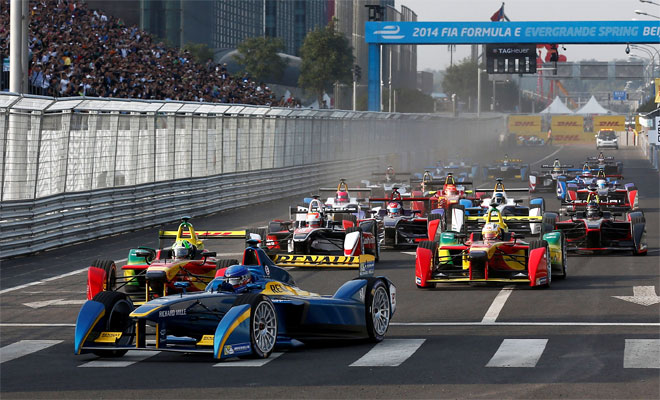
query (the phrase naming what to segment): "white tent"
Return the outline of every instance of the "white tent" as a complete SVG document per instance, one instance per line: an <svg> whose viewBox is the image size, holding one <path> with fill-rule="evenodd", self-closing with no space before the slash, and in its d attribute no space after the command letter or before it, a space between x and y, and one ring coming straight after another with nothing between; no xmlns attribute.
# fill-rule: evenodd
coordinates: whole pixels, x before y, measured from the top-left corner
<svg viewBox="0 0 660 400"><path fill-rule="evenodd" d="M604 108L598 103L593 95L586 104L575 113L578 114L583 115L592 114L611 114L611 111Z"/></svg>
<svg viewBox="0 0 660 400"><path fill-rule="evenodd" d="M553 101L547 108L540 112L542 114L573 114L573 112L562 102L557 95Z"/></svg>

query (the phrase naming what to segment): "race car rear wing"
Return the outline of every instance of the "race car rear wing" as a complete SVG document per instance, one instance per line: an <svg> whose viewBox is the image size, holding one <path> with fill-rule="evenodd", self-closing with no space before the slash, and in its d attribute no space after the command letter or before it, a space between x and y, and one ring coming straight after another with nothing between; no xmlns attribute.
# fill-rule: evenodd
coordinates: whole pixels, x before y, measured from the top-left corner
<svg viewBox="0 0 660 400"><path fill-rule="evenodd" d="M234 231L194 231L198 239L240 239L244 240L248 239L248 231L244 230L238 230ZM163 248L165 239L177 239L178 231L171 231L159 230L159 248ZM180 238L183 239L193 239L189 231L187 232L182 232Z"/></svg>
<svg viewBox="0 0 660 400"><path fill-rule="evenodd" d="M373 275L374 271L375 259L374 255L365 254L358 256L343 256L321 255L305 255L281 254L275 256L273 260L278 267L293 267L304 268L308 267L317 268L358 268L361 276L366 276Z"/></svg>
<svg viewBox="0 0 660 400"><path fill-rule="evenodd" d="M541 168L546 169L551 169L555 168L562 169L574 168L576 167L572 164L558 165L559 166L545 164L541 166Z"/></svg>

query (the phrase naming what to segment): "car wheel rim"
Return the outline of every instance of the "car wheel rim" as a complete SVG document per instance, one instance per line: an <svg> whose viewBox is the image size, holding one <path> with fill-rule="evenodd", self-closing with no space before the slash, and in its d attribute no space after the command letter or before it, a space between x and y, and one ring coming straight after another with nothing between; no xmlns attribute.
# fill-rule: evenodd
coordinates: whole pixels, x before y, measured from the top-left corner
<svg viewBox="0 0 660 400"><path fill-rule="evenodd" d="M380 336L384 335L388 328L390 315L390 306L387 291L382 287L378 287L373 297L372 306L372 319L375 333Z"/></svg>
<svg viewBox="0 0 660 400"><path fill-rule="evenodd" d="M253 336L255 340L255 344L261 352L266 353L272 350L275 344L277 333L276 319L274 310L270 304L264 301L258 304L254 312L253 323Z"/></svg>

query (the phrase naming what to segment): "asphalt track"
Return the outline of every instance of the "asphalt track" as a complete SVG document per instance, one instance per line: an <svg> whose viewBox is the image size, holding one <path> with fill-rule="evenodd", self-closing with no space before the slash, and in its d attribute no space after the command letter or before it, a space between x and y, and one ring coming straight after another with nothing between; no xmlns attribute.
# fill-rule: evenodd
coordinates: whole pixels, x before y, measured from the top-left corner
<svg viewBox="0 0 660 400"><path fill-rule="evenodd" d="M319 344L285 352L257 367L240 362L218 363L207 356L166 353L137 354L106 362L92 355L73 356L73 326L80 305L85 297L85 268L93 258L124 259L129 248L138 245L156 245L155 229L148 229L3 262L0 268L0 397L9 398L391 398L660 398L660 304L641 305L617 297L645 294L642 298L652 302L660 284L659 176L635 149L623 149L609 153L624 161L624 176L640 188L640 205L646 213L649 254L646 258L627 255L570 256L566 281L553 281L551 289L541 290L518 286L492 286L442 285L430 290L418 290L414 284L414 250L385 252L376 268L379 274L387 275L397 286L398 307L385 340L379 345L362 342ZM284 214L292 199L285 199L259 207L246 208L193 221L197 229L226 229L257 226ZM292 274L301 288L328 295L356 273L348 270L292 269ZM511 150L509 155L534 163L555 152L562 162L576 163L597 152L589 147L553 148ZM228 255L241 252L241 243L233 242L212 246L220 253ZM548 195L548 209L556 208L559 203ZM500 158L494 151L488 158Z"/></svg>

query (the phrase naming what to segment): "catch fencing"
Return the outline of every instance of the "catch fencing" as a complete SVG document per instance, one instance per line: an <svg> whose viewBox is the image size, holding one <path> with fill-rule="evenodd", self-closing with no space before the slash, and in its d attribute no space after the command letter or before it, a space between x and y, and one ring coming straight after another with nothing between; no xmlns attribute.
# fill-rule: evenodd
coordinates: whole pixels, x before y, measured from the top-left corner
<svg viewBox="0 0 660 400"><path fill-rule="evenodd" d="M281 108L201 103L113 100L81 98L60 99L2 94L0 98L0 224L0 259L135 229L174 221L183 214L198 216L280 198L283 192L294 194L312 191L341 177L355 183L390 163L402 169L421 168L430 160L459 155L478 143L485 145L495 143L506 122L499 116L477 119L421 114L405 114Z"/></svg>

